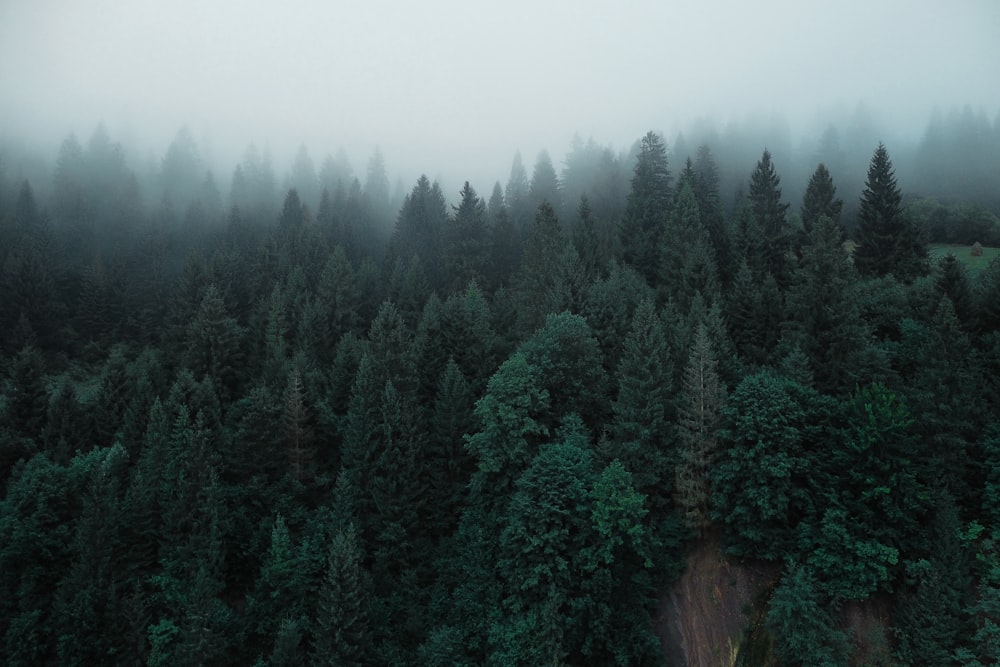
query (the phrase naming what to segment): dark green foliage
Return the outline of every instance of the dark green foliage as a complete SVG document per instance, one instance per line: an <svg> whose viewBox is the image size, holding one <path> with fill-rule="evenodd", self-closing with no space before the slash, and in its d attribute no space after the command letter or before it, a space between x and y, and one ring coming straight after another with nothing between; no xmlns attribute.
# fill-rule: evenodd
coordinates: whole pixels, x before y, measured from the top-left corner
<svg viewBox="0 0 1000 667"><path fill-rule="evenodd" d="M767 362L778 343L782 313L782 299L777 283L770 274L763 277L754 274L747 263L743 261L736 273L729 294L726 315L726 320L732 342L738 355L748 364L759 365Z"/></svg>
<svg viewBox="0 0 1000 667"><path fill-rule="evenodd" d="M84 408L79 402L73 383L65 378L56 391L50 402L42 438L45 450L54 462L64 465L79 451L89 448L90 422Z"/></svg>
<svg viewBox="0 0 1000 667"><path fill-rule="evenodd" d="M715 292L717 282L713 246L705 228L695 195L689 183L684 182L677 191L672 211L660 240L659 277L658 285L662 300L673 300L685 310L696 293L709 294Z"/></svg>
<svg viewBox="0 0 1000 667"><path fill-rule="evenodd" d="M593 433L602 425L610 409L606 393L607 379L603 371L600 351L590 328L581 316L565 313L546 316L544 325L519 348L527 363L537 368L540 385L549 395L549 411L541 415L541 422L551 430L569 413L579 413Z"/></svg>
<svg viewBox="0 0 1000 667"><path fill-rule="evenodd" d="M863 354L869 340L869 328L862 319L857 296L857 277L843 248L840 228L830 217L819 217L814 223L788 291L786 340L799 348L809 361L809 366L817 388L825 392L843 391L852 387L865 369Z"/></svg>
<svg viewBox="0 0 1000 667"><path fill-rule="evenodd" d="M208 376L214 379L223 399L230 399L238 394L241 387L244 359L242 348L243 330L233 318L229 317L217 287L212 283L205 291L201 303L195 316L188 326L186 341L186 364L196 377Z"/></svg>
<svg viewBox="0 0 1000 667"><path fill-rule="evenodd" d="M838 487L842 503L848 514L850 528L873 543L871 549L887 553L886 548L903 555L911 550L926 508L926 490L915 474L916 439L910 412L900 399L884 386L876 384L857 390L844 405L842 411L848 421L844 437L832 452L830 472L841 477ZM873 557L859 552L857 556L861 564Z"/></svg>
<svg viewBox="0 0 1000 667"><path fill-rule="evenodd" d="M577 220L572 232L572 241L578 255L585 274L590 282L603 274L610 259L609 247L599 236L596 223L586 196L582 196L577 211Z"/></svg>
<svg viewBox="0 0 1000 667"><path fill-rule="evenodd" d="M715 457L718 444L716 434L720 418L725 389L717 372L717 357L706 326L700 323L695 332L682 378L682 395L678 408L678 451L673 493L675 504L683 514L685 523L691 528L702 529L708 525L708 507L710 495L708 476Z"/></svg>
<svg viewBox="0 0 1000 667"><path fill-rule="evenodd" d="M633 316L631 329L624 341L624 353L618 368L618 396L613 405L614 418L609 427L610 440L606 446L606 460L618 459L632 475L638 491L647 496L650 504L660 517L668 505L673 483L673 466L676 462L676 446L670 423L673 416L672 389L673 366L662 325L653 304L648 300L640 303Z"/></svg>
<svg viewBox="0 0 1000 667"><path fill-rule="evenodd" d="M368 616L369 594L366 575L362 566L363 558L353 528L345 527L335 535L330 545L326 568L316 612L314 647L309 664L316 666L362 665L368 663L372 650Z"/></svg>
<svg viewBox="0 0 1000 667"><path fill-rule="evenodd" d="M972 288L964 265L953 254L948 253L938 261L937 266L935 286L939 294L946 296L951 300L956 316L963 329L970 330L974 327L974 308Z"/></svg>
<svg viewBox="0 0 1000 667"><path fill-rule="evenodd" d="M442 267L450 282L444 287L454 290L461 289L472 281L484 284L488 274L488 264L490 253L488 230L486 224L487 211L485 203L467 181L460 193L461 199L459 205L454 208L454 218L445 223L442 235L443 248Z"/></svg>
<svg viewBox="0 0 1000 667"><path fill-rule="evenodd" d="M533 170L528 192L528 197L531 205L536 208L547 202L558 213L562 208L561 188L551 159L546 150L542 150L537 157Z"/></svg>
<svg viewBox="0 0 1000 667"><path fill-rule="evenodd" d="M883 146L871 164L853 267L837 218L852 222L822 164L804 190L801 230L788 211L768 152L750 175L738 134L720 146L720 163L703 144L672 186L663 139L648 133L629 154L575 139L560 179L547 153L540 154L530 181L517 155L505 190L497 183L487 203L466 183L452 209L427 177L392 200L386 163L377 151L361 184L341 153L317 174L304 146L281 182L268 154L251 147L234 174L227 204L184 129L156 169L126 165L127 151L99 128L85 148L69 137L60 151L50 187L31 188L18 174L44 177L44 160L21 164L19 150L4 152L0 173L0 658L3 664L523 664L658 665L669 632L662 604L690 553L696 562L718 541L734 558L725 567L782 574L755 603L757 644L782 664L852 664L896 654L899 664L993 664L1000 653L1000 580L996 545L1000 500L1000 451L995 423L1000 397L1000 262L967 274L961 253L943 258L928 277L918 227L952 241L973 234L987 247L999 228L989 212L952 197L923 173L907 173L948 205L916 196L906 212ZM862 185L828 131L818 156L858 192ZM846 632L873 611L881 617L875 631L863 631L851 656ZM869 633L895 639L878 657L869 649ZM789 174L785 191L802 191L808 173ZM750 176L750 193L729 197Z"/></svg>
<svg viewBox="0 0 1000 667"><path fill-rule="evenodd" d="M440 257L442 232L449 223L444 196L437 183L431 184L426 176L421 176L411 192L404 200L397 219L392 241L392 253L395 257L407 259L411 256L416 256L422 265L436 270ZM435 275L431 284L439 285L441 276Z"/></svg>
<svg viewBox="0 0 1000 667"><path fill-rule="evenodd" d="M432 515L424 519L430 529L442 536L451 533L457 525L460 512L465 503L468 483L473 471L473 461L465 447L464 436L474 430L473 410L474 400L468 383L454 360L449 359L440 379L434 405L427 451L428 501L426 505Z"/></svg>
<svg viewBox="0 0 1000 667"><path fill-rule="evenodd" d="M787 254L791 246L791 234L785 217L789 205L781 202L780 178L776 172L769 152L765 149L751 176L748 197L752 211L759 227L764 245L763 257L764 261L764 269L772 275L779 285L783 286L787 280L788 264Z"/></svg>
<svg viewBox="0 0 1000 667"><path fill-rule="evenodd" d="M747 376L734 391L724 406L718 460L710 475L712 490L712 520L725 527L728 551L738 555L775 560L795 551L795 530L799 523L814 511L815 489L823 489L823 480L816 475L817 453L829 448L830 403L813 391L782 377L763 373Z"/></svg>
<svg viewBox="0 0 1000 667"><path fill-rule="evenodd" d="M896 181L892 164L885 146L880 142L872 157L858 215L857 244L854 254L854 261L861 276L882 276L892 274L902 281L909 281L918 276L926 273L927 249L920 232L905 216L901 205L902 195Z"/></svg>
<svg viewBox="0 0 1000 667"><path fill-rule="evenodd" d="M126 452L120 444L109 449L98 451L89 464L89 479L72 547L75 557L57 591L53 611L56 626L63 628L56 647L60 662L85 664L99 662L115 654L122 639L120 633L123 628L121 581L117 573L122 561L114 546L119 542L122 523L120 508L121 493L127 466ZM77 458L73 465L82 465L83 461Z"/></svg>
<svg viewBox="0 0 1000 667"><path fill-rule="evenodd" d="M476 460L477 469L471 480L472 502L494 508L508 497L508 493L497 493L498 489L512 490L514 481L534 457L540 437L549 434L549 429L541 423L539 417L546 414L551 406L549 392L541 386L541 371L530 363L523 352L517 352L504 362L488 383L486 393L476 404L474 413L480 425L480 429L466 438L468 450Z"/></svg>
<svg viewBox="0 0 1000 667"><path fill-rule="evenodd" d="M35 443L36 448L42 444L43 430L46 424L49 400L45 382L44 360L40 352L35 347L24 347L15 358L11 370L11 390L7 398L7 422L10 427L24 438Z"/></svg>
<svg viewBox="0 0 1000 667"><path fill-rule="evenodd" d="M970 624L964 614L969 585L969 569L966 550L960 535L962 528L954 501L949 496L938 496L937 509L931 531L931 545L929 557L908 564L907 573L914 586L907 594L900 596L897 626L899 635L897 655L904 663L949 664L956 649L965 644L971 632Z"/></svg>
<svg viewBox="0 0 1000 667"><path fill-rule="evenodd" d="M587 290L583 307L583 314L597 341L601 351L605 369L609 374L615 371L622 353L621 341L625 338L631 324L634 312L639 303L646 299L652 300L655 295L639 274L629 266L616 263L611 264L607 278L594 281Z"/></svg>
<svg viewBox="0 0 1000 667"><path fill-rule="evenodd" d="M524 253L515 280L515 288L519 306L518 329L522 336L530 335L544 323L546 314L556 312L558 305L557 291L559 286L558 259L566 244L562 227L552 206L544 201L538 208L530 235L524 247Z"/></svg>
<svg viewBox="0 0 1000 667"><path fill-rule="evenodd" d="M270 536L270 546L264 557L254 588L247 600L248 616L255 621L249 629L249 651L264 653L273 642L276 649L282 633L288 631L284 626L286 621L297 618L303 611L301 606L304 600L304 582L302 578L302 567L296 555L287 526L281 514L275 517ZM282 642L290 643L288 636Z"/></svg>
<svg viewBox="0 0 1000 667"><path fill-rule="evenodd" d="M774 641L775 653L783 665L796 666L835 666L845 664L847 644L845 635L836 628L834 616L824 604L814 577L808 568L791 563L786 567L779 584L772 593L766 618L766 625Z"/></svg>
<svg viewBox="0 0 1000 667"><path fill-rule="evenodd" d="M704 144L698 147L697 156L693 165L695 178L692 185L703 224L708 234L720 277L723 283L728 283L737 265L734 252L732 236L720 198L718 169L711 150Z"/></svg>
<svg viewBox="0 0 1000 667"><path fill-rule="evenodd" d="M804 232L807 237L820 217L825 217L832 221L841 231L841 236L844 236L841 226L841 214L843 207L843 201L836 197L836 189L829 171L824 164L820 162L810 179L803 200L801 211L801 218Z"/></svg>
<svg viewBox="0 0 1000 667"><path fill-rule="evenodd" d="M650 131L641 140L638 158L632 179L630 191L620 230L624 261L636 269L650 284L654 284L657 271L658 249L671 204L671 175L668 167L666 147L659 135Z"/></svg>

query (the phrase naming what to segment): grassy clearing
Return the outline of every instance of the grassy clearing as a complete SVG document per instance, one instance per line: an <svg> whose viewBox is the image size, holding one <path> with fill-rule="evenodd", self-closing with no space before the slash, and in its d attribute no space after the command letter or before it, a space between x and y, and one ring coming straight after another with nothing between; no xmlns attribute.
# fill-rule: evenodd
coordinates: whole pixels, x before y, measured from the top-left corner
<svg viewBox="0 0 1000 667"><path fill-rule="evenodd" d="M1000 255L1000 248L992 247L984 247L982 256L973 256L971 246L950 244L928 244L929 252L932 262L936 262L940 258L950 253L965 265L971 276L975 276L988 266L991 261Z"/></svg>

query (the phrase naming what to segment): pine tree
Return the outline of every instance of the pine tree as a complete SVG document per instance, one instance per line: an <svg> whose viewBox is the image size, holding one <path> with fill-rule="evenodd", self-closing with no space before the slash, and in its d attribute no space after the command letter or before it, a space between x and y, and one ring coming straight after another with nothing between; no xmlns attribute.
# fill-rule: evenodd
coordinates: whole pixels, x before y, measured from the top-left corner
<svg viewBox="0 0 1000 667"><path fill-rule="evenodd" d="M309 479L312 475L311 465L314 452L312 447L314 438L312 416L306 402L305 390L299 370L294 368L289 372L285 393L285 404L283 416L288 454L290 474L297 480L302 481Z"/></svg>
<svg viewBox="0 0 1000 667"><path fill-rule="evenodd" d="M801 209L801 218L804 232L806 236L810 234L815 223L821 217L829 218L839 227L841 223L841 213L843 206L843 201L836 197L836 188L829 172L824 164L820 163L811 177L807 186Z"/></svg>
<svg viewBox="0 0 1000 667"><path fill-rule="evenodd" d="M543 388L539 369L530 364L523 353L517 352L505 361L489 381L486 393L476 404L474 412L480 426L479 430L466 436L466 445L470 453L476 460L476 470L470 483L471 501L496 518L496 509L504 504L511 494L515 479L529 464L537 450L539 438L548 434L548 430L538 419L550 406L549 392Z"/></svg>
<svg viewBox="0 0 1000 667"><path fill-rule="evenodd" d="M41 446L48 408L49 399L45 381L45 372L43 356L36 348L28 346L20 351L14 361L11 371L11 390L7 400L7 411L8 421L13 430L23 436Z"/></svg>
<svg viewBox="0 0 1000 667"><path fill-rule="evenodd" d="M926 273L927 249L919 230L905 215L902 208L902 195L896 181L892 163L884 144L879 143L870 162L865 188L862 194L858 216L858 242L854 252L854 262L860 274L866 277L893 274L897 279L906 282Z"/></svg>
<svg viewBox="0 0 1000 667"><path fill-rule="evenodd" d="M935 498L937 509L929 537L930 550L929 557L910 564L908 574L916 581L914 589L898 597L897 625L899 636L897 655L903 663L949 664L956 649L966 644L971 633L971 627L964 613L969 594L970 579L968 557L961 537L962 525L955 502L948 494Z"/></svg>
<svg viewBox="0 0 1000 667"><path fill-rule="evenodd" d="M973 330L975 324L974 319L975 315L973 293L965 265L961 262L951 253L947 253L937 263L937 274L935 286L938 293L947 297L951 300L957 318L965 331Z"/></svg>
<svg viewBox="0 0 1000 667"><path fill-rule="evenodd" d="M566 244L562 227L552 206L546 202L539 206L531 233L525 245L522 259L515 281L516 290L518 294L518 330L524 335L528 335L542 325L547 314L555 310L554 295L558 281L557 260Z"/></svg>
<svg viewBox="0 0 1000 667"><path fill-rule="evenodd" d="M781 202L780 178L776 173L769 151L765 149L751 176L748 198L756 221L760 226L764 247L763 257L765 270L771 274L780 286L784 285L787 279L787 254L791 246L791 237L785 215L789 205Z"/></svg>
<svg viewBox="0 0 1000 667"><path fill-rule="evenodd" d="M857 277L842 243L840 227L830 218L823 216L816 220L809 235L809 244L803 247L802 257L787 293L787 321L784 338L800 349L808 358L816 388L831 393L850 389L864 372L863 358L870 336L869 328L862 318L858 302Z"/></svg>
<svg viewBox="0 0 1000 667"><path fill-rule="evenodd" d="M807 568L790 561L783 572L780 584L775 589L770 600L765 622L774 640L775 653L783 665L809 667L835 667L844 663L847 646L846 637L837 629L833 615L824 604L813 575Z"/></svg>
<svg viewBox="0 0 1000 667"><path fill-rule="evenodd" d="M302 643L303 639L303 629L300 619L294 618L283 618L276 633L269 663L272 667L300 667L303 663L304 659Z"/></svg>
<svg viewBox="0 0 1000 667"><path fill-rule="evenodd" d="M207 287L197 312L188 326L185 358L187 365L197 377L209 376L215 380L223 400L229 400L239 392L244 359L241 347L244 331L233 318L229 317L217 286L213 283Z"/></svg>
<svg viewBox="0 0 1000 667"><path fill-rule="evenodd" d="M462 289L471 282L484 283L488 273L488 262L490 254L488 231L486 224L487 211L485 202L479 198L475 190L466 181L460 193L461 199L460 204L454 208L454 217L445 223L442 238L444 247L442 261L444 274L443 285L453 291Z"/></svg>
<svg viewBox="0 0 1000 667"><path fill-rule="evenodd" d="M505 620L491 634L497 652L518 663L545 664L562 661L586 634L586 626L582 623L589 603L576 571L589 534L590 489L594 481L586 439L577 429L583 425L577 420L569 423L558 443L543 445L529 467L517 479L515 492L501 521L498 566L501 581L505 583L503 604Z"/></svg>
<svg viewBox="0 0 1000 667"><path fill-rule="evenodd" d="M684 514L685 523L689 526L700 530L708 525L708 505L709 497L708 472L713 460L717 446L716 432L721 418L721 409L724 396L724 389L717 372L717 359L705 324L699 324L695 332L688 360L682 379L682 398L678 410L678 436L679 444L678 461L675 473L674 492L675 503Z"/></svg>
<svg viewBox="0 0 1000 667"><path fill-rule="evenodd" d="M529 186L528 177L521 156L520 151L516 151L513 158L509 178L504 191L504 200L510 221L517 233L518 242L527 238L536 206L532 205L529 195Z"/></svg>
<svg viewBox="0 0 1000 667"><path fill-rule="evenodd" d="M550 157L546 150L542 150L537 157L534 167L528 193L529 200L532 206L536 208L547 202L555 212L562 211L562 201L560 184Z"/></svg>
<svg viewBox="0 0 1000 667"><path fill-rule="evenodd" d="M491 225L490 234L490 273L487 285L493 290L504 285L510 285L520 260L522 241L521 231L515 225L511 213L504 201L499 182L495 186L488 208Z"/></svg>
<svg viewBox="0 0 1000 667"><path fill-rule="evenodd" d="M413 255L417 256L423 266L428 267L434 271L430 281L436 286L441 285L442 276L438 275L439 260L441 255L443 230L449 224L444 196L437 182L432 184L426 176L421 176L412 190L404 199L396 222L390 249L390 257L408 259Z"/></svg>
<svg viewBox="0 0 1000 667"><path fill-rule="evenodd" d="M650 130L642 139L620 232L624 261L632 265L651 285L656 283L657 258L661 235L670 209L672 195L666 148L660 136Z"/></svg>
<svg viewBox="0 0 1000 667"><path fill-rule="evenodd" d="M665 335L653 304L648 300L640 303L633 316L631 328L624 342L624 353L618 368L618 396L612 407L614 415L609 431L611 438L605 460L619 459L632 475L636 490L648 497L648 501L659 516L667 505L671 493L673 456L669 422L672 416L673 406L671 405L673 368Z"/></svg>
<svg viewBox="0 0 1000 667"><path fill-rule="evenodd" d="M247 618L252 627L252 647L262 653L275 642L284 619L297 618L302 611L304 582L301 578L300 565L283 515L279 514L274 518L271 530L269 548L264 556L255 585L247 600Z"/></svg>
<svg viewBox="0 0 1000 667"><path fill-rule="evenodd" d="M610 258L609 250L602 242L598 235L597 229L588 200L585 195L581 197L577 212L577 221L572 233L572 240L579 257L589 283L605 272L607 264Z"/></svg>
<svg viewBox="0 0 1000 667"><path fill-rule="evenodd" d="M316 667L360 666L368 663L371 656L371 643L368 610L370 602L363 565L363 555L352 527L345 527L336 534L330 545L325 576L321 587L315 622L314 643L310 664Z"/></svg>
<svg viewBox="0 0 1000 667"><path fill-rule="evenodd" d="M694 274L702 272L690 258L695 257L701 260L711 253L709 240L703 225L696 198L690 184L685 180L680 186L675 198L674 204L662 237L659 254L659 275L658 287L664 302L671 299L679 302L682 308L686 309L693 294L697 290L696 283L705 282L694 278ZM687 287L696 287L690 293ZM707 263L714 264L714 260L709 259Z"/></svg>
<svg viewBox="0 0 1000 667"><path fill-rule="evenodd" d="M465 446L464 436L473 431L475 424L473 417L474 399L468 383L453 359L449 360L439 380L431 423L432 431L429 438L427 458L428 491L429 497L426 505L431 515L424 519L432 531L441 536L450 534L457 525L461 510L465 506L468 483L473 471L473 462Z"/></svg>
<svg viewBox="0 0 1000 667"><path fill-rule="evenodd" d="M737 267L737 262L734 252L731 234L719 193L719 178L717 166L708 145L699 146L694 164L695 179L693 187L702 221L709 237L719 276L723 283L728 284Z"/></svg>

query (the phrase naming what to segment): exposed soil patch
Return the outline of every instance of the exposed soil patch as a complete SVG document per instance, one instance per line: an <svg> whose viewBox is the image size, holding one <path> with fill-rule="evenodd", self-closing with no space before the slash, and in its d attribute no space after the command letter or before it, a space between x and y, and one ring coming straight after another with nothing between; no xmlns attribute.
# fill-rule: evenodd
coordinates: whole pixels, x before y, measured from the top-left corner
<svg viewBox="0 0 1000 667"><path fill-rule="evenodd" d="M716 539L710 537L701 541L688 556L685 571L672 589L661 598L657 629L668 664L701 667L731 666L735 664L746 630L757 617L758 606L764 601L780 570L774 565L755 563L738 563L725 558Z"/></svg>

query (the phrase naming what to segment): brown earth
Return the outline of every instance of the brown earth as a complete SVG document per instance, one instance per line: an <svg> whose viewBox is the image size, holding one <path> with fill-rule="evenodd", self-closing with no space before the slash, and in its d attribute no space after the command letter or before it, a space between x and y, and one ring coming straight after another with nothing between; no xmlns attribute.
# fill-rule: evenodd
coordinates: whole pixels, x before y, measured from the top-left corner
<svg viewBox="0 0 1000 667"><path fill-rule="evenodd" d="M695 667L733 667L748 632L760 619L760 610L779 574L779 569L773 565L739 563L725 557L716 539L710 537L699 541L697 546L688 556L684 573L669 592L661 598L657 629L668 664Z"/></svg>
<svg viewBox="0 0 1000 667"><path fill-rule="evenodd" d="M694 667L733 667L737 665L773 664L767 632L760 628L770 592L781 577L778 565L762 563L742 563L723 554L717 537L706 537L687 555L685 571L669 592L661 598L656 628L667 664ZM851 647L850 665L891 664L889 638L891 600L883 594L862 602L847 603L840 610L839 625Z"/></svg>

